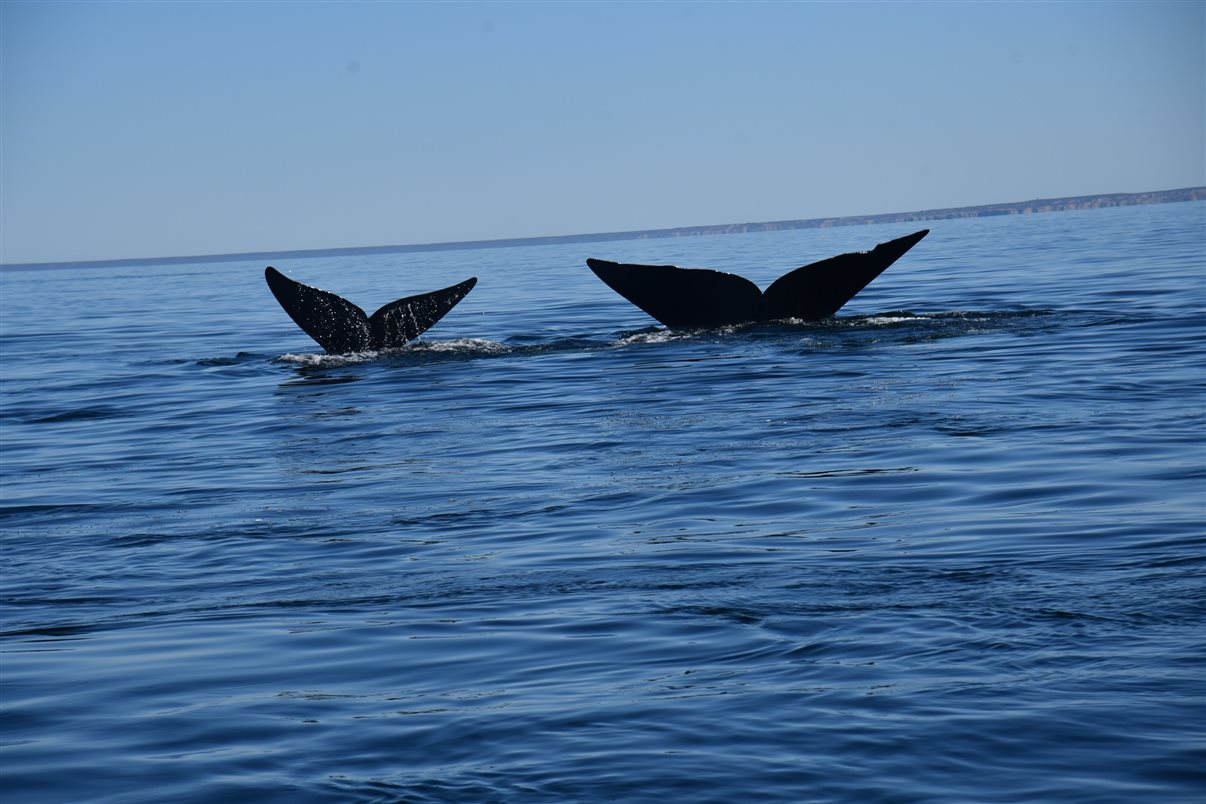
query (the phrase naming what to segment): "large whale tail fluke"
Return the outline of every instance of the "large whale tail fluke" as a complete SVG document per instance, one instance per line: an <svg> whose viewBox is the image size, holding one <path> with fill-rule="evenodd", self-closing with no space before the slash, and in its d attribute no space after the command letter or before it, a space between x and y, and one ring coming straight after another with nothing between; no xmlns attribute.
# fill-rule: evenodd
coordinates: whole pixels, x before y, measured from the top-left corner
<svg viewBox="0 0 1206 804"><path fill-rule="evenodd" d="M329 353L336 354L379 350L401 346L417 337L436 323L462 299L477 284L475 277L444 289L403 298L387 304L368 317L359 307L336 294L299 283L270 266L265 269L265 277L270 290L295 323Z"/></svg>
<svg viewBox="0 0 1206 804"><path fill-rule="evenodd" d="M763 292L752 282L738 275L707 269L688 269L667 265L658 266L618 263L589 258L586 263L600 279L622 296L663 324L672 328L712 328L735 324L791 318L818 320L831 316L925 236L929 230L922 231L880 244L870 251L844 254L798 268L782 276Z"/></svg>

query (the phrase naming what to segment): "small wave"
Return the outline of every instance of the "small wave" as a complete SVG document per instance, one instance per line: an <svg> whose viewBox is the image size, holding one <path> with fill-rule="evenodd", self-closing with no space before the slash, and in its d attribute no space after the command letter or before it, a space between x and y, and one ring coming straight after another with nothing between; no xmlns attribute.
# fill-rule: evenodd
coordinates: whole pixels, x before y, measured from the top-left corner
<svg viewBox="0 0 1206 804"><path fill-rule="evenodd" d="M223 367L239 365L257 361L262 359L263 355L248 352L240 351L234 357L226 356L203 358L196 361L196 365L204 367ZM181 362L179 361L168 361L171 362Z"/></svg>
<svg viewBox="0 0 1206 804"><path fill-rule="evenodd" d="M891 325L905 323L912 323L932 320L929 316L917 315L909 313L889 313L879 315L869 316L860 320L863 324L875 326Z"/></svg>
<svg viewBox="0 0 1206 804"><path fill-rule="evenodd" d="M620 347L638 344L658 344L691 339L699 336L699 331L683 330L660 329L653 331L643 331L622 336L612 345ZM723 328L713 332L724 332Z"/></svg>
<svg viewBox="0 0 1206 804"><path fill-rule="evenodd" d="M32 415L24 419L26 422L35 424L86 421L101 419L126 417L132 415L127 409L112 406L100 405L65 411L47 415Z"/></svg>
<svg viewBox="0 0 1206 804"><path fill-rule="evenodd" d="M772 323L782 326L821 329L836 328L857 328L867 326L883 326L952 321L1004 321L1052 315L1053 311L1044 309L1034 310L991 311L950 311L919 313L907 310L895 310L866 315L841 316L815 321L793 318L783 319Z"/></svg>
<svg viewBox="0 0 1206 804"><path fill-rule="evenodd" d="M292 363L304 367L320 367L324 368L345 366L363 363L378 357L381 353L374 351L342 354L310 353L304 353L298 354L288 353L277 358L278 362Z"/></svg>
<svg viewBox="0 0 1206 804"><path fill-rule="evenodd" d="M473 338L459 338L445 341L416 341L403 348L408 351L418 351L442 353L475 354L505 354L511 352L512 348L502 343L485 339Z"/></svg>
<svg viewBox="0 0 1206 804"><path fill-rule="evenodd" d="M511 347L491 340L474 338L460 338L450 340L416 341L399 348L375 351L336 354L318 353L288 353L277 358L277 362L291 363L304 368L333 368L364 363L393 356L399 357L427 355L462 355L466 356L506 354L512 351Z"/></svg>

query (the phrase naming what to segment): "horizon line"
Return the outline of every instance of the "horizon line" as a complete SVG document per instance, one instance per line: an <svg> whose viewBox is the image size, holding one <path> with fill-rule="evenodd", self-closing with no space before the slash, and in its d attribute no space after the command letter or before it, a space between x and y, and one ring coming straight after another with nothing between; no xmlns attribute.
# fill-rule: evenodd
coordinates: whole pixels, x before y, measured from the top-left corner
<svg viewBox="0 0 1206 804"><path fill-rule="evenodd" d="M0 263L0 270L51 269L65 267L106 267L246 261L268 258L300 259L333 256L501 248L529 246L715 235L947 219L1012 214L1033 214L1086 208L1082 204L1094 204L1093 208L1206 200L1206 185L1154 191L1094 194L902 212L803 219L672 227L651 229L410 244L254 251L201 255L12 263Z"/></svg>

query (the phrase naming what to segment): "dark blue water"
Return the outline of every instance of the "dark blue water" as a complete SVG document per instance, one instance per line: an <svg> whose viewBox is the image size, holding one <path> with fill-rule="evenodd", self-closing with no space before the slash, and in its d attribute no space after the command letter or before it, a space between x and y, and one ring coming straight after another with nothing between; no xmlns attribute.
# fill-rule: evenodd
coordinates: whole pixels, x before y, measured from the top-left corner
<svg viewBox="0 0 1206 804"><path fill-rule="evenodd" d="M670 335L586 270L584 257L728 268L765 285L791 267L908 233L898 225L597 244L297 260L276 267L367 307L478 275L479 287L416 345L393 354L323 357L270 297L259 262L0 273L3 503L0 778L6 802L377 801L1194 801L1206 796L1206 203L935 222L932 234L829 322Z"/></svg>

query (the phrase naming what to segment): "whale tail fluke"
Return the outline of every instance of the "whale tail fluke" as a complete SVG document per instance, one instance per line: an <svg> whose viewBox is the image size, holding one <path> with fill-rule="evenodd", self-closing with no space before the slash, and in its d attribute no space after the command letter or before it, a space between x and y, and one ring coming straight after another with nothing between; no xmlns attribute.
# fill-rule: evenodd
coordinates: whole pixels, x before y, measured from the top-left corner
<svg viewBox="0 0 1206 804"><path fill-rule="evenodd" d="M672 328L712 328L735 324L791 318L818 320L832 316L852 298L925 236L929 230L922 231L880 244L870 251L840 255L796 269L779 278L763 293L751 282L743 277L714 270L618 263L589 258L586 263L600 279L619 294L663 324Z"/></svg>
<svg viewBox="0 0 1206 804"><path fill-rule="evenodd" d="M384 306L369 317L355 304L335 294L297 282L270 266L265 271L266 281L274 296L295 323L329 353L336 354L379 350L401 346L417 337L436 323L473 288L477 280L473 278L444 289L400 299Z"/></svg>

